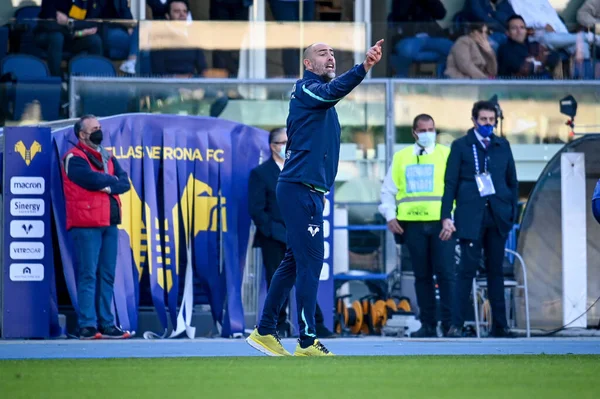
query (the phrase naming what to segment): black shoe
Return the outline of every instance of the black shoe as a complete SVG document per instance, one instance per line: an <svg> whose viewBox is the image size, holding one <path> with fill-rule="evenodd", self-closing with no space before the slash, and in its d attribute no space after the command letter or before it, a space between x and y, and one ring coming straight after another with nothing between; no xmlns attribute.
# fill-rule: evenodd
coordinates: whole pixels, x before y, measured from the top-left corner
<svg viewBox="0 0 600 399"><path fill-rule="evenodd" d="M95 327L85 327L81 329L80 328L79 337L82 340L90 340L97 339L101 338L101 335Z"/></svg>
<svg viewBox="0 0 600 399"><path fill-rule="evenodd" d="M490 333L489 337L500 338L516 338L516 334L511 331L507 326L506 328L500 329L493 329Z"/></svg>
<svg viewBox="0 0 600 399"><path fill-rule="evenodd" d="M333 338L337 335L331 331L324 325L316 325L316 330L317 338L323 338L321 339L328 338Z"/></svg>
<svg viewBox="0 0 600 399"><path fill-rule="evenodd" d="M457 327L452 325L445 335L446 337L451 338L461 338L463 337L463 333L462 328Z"/></svg>
<svg viewBox="0 0 600 399"><path fill-rule="evenodd" d="M414 333L410 334L411 338L437 338L437 331L435 327L433 326L426 325L422 325L422 326L419 330Z"/></svg>
<svg viewBox="0 0 600 399"><path fill-rule="evenodd" d="M115 326L100 329L101 338L108 339L126 339L131 337L130 333L126 331L123 331L119 328Z"/></svg>

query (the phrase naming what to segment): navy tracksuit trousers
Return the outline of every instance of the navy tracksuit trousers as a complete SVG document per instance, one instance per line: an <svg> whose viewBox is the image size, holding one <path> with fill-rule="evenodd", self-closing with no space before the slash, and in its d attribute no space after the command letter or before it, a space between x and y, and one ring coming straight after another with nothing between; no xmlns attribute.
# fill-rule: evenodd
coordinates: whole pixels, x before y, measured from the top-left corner
<svg viewBox="0 0 600 399"><path fill-rule="evenodd" d="M324 203L324 195L300 183L278 182L276 191L278 204L282 212L287 234L287 247L285 256L275 273L270 285L258 329L261 335L276 333L277 319L292 287L296 284L296 297L301 345L305 347L311 345L316 337L315 318L315 312L319 279L324 259L323 213Z"/></svg>

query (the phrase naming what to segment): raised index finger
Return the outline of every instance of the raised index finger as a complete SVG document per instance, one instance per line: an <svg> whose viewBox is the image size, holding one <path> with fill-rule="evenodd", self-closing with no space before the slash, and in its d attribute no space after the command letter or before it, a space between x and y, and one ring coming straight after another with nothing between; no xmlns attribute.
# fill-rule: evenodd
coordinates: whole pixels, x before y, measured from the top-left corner
<svg viewBox="0 0 600 399"><path fill-rule="evenodd" d="M382 43L383 45L384 39L380 39L375 45L379 47L381 47Z"/></svg>

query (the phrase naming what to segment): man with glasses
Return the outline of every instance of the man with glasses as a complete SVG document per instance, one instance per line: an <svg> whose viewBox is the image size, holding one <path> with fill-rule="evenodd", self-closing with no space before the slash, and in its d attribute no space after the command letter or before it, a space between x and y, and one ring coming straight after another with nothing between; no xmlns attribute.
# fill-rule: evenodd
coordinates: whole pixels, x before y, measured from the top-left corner
<svg viewBox="0 0 600 399"><path fill-rule="evenodd" d="M130 337L130 333L123 331L115 325L115 320L112 312L115 272L117 256L118 236L117 225L121 223L121 206L119 195L127 192L130 188L129 178L116 159L102 147L103 135L99 121L92 115L87 115L80 118L74 125L74 132L79 142L66 153L63 162L62 176L66 211L66 227L74 243L75 257L78 263L77 294L79 308L78 321L80 339L122 339Z"/></svg>

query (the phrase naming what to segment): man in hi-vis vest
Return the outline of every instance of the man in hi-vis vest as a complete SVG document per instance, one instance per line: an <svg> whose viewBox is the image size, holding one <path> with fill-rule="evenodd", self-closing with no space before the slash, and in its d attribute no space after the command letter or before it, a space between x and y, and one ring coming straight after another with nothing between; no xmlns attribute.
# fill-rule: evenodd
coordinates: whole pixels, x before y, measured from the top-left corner
<svg viewBox="0 0 600 399"><path fill-rule="evenodd" d="M444 179L447 161L450 151L448 147L436 143L436 134L434 120L430 115L420 114L413 120L413 135L415 144L396 152L381 189L381 203L378 209L386 219L388 228L395 236L397 242L405 244L409 252L414 273L416 293L422 327L411 336L416 337L437 337L436 297L433 276L436 276L440 292L442 331L447 332L451 323L451 302L454 278L454 246L452 241L442 241L439 237L441 229L441 201L444 190Z"/></svg>

